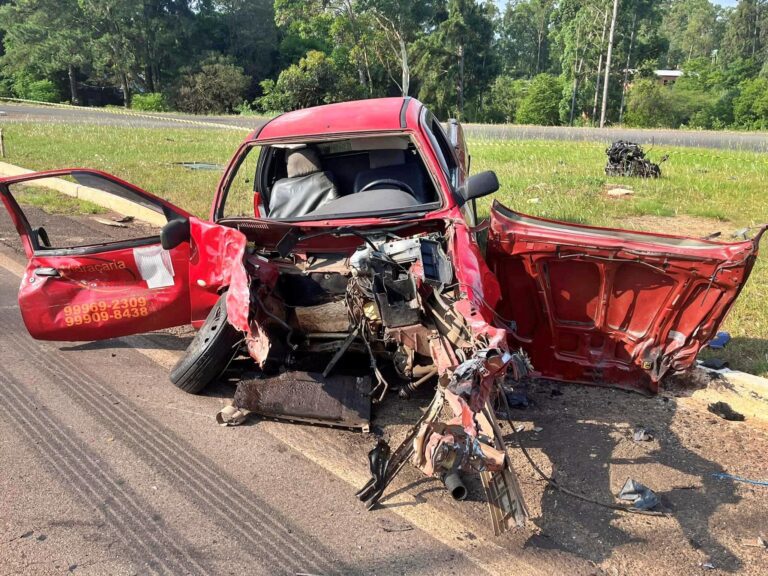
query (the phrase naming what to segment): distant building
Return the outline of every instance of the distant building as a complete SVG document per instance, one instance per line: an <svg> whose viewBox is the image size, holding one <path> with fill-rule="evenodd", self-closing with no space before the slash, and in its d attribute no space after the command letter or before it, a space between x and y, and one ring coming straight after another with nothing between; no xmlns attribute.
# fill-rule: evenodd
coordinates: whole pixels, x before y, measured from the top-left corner
<svg viewBox="0 0 768 576"><path fill-rule="evenodd" d="M658 70L654 70L654 74L659 84L666 86L673 86L677 80L684 75L684 72L680 70L667 70L662 69ZM627 91L631 89L634 82L634 78L638 71L637 69L627 69L625 72L626 81L624 85L624 90Z"/></svg>
<svg viewBox="0 0 768 576"><path fill-rule="evenodd" d="M684 73L680 70L665 70L654 70L654 73L660 83L665 86L669 85L673 85Z"/></svg>

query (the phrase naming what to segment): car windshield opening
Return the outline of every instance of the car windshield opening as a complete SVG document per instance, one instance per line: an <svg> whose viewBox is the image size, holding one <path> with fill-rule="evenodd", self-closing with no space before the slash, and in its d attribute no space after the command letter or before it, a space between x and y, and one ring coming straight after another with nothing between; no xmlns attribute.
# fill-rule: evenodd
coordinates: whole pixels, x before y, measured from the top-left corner
<svg viewBox="0 0 768 576"><path fill-rule="evenodd" d="M366 216L387 216L417 212L440 207L441 200L434 182L417 148L408 136L402 135L361 137L309 142L295 142L266 145L259 148L258 163L254 161L255 154L249 149L230 181L230 187L220 217L255 217L286 221L346 218ZM235 197L233 182L251 182L247 191L238 189Z"/></svg>

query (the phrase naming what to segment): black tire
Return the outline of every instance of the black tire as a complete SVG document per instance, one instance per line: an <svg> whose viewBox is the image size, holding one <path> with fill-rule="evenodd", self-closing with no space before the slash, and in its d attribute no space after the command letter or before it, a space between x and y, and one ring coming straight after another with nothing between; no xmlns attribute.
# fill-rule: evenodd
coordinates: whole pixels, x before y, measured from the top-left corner
<svg viewBox="0 0 768 576"><path fill-rule="evenodd" d="M171 372L170 379L175 386L187 392L194 394L200 393L205 387L222 373L237 352L237 343L242 337L238 331L227 321L225 295L222 295L212 310L188 347L184 356L180 359Z"/></svg>

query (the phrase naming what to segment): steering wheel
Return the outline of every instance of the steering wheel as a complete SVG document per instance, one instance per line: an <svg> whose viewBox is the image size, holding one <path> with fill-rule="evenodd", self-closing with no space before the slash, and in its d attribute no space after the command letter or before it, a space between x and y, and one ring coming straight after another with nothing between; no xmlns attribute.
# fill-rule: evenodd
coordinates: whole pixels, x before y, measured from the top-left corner
<svg viewBox="0 0 768 576"><path fill-rule="evenodd" d="M407 184L399 180L393 179L384 178L375 180L365 185L359 192L364 192L372 189L378 186L386 185L389 186L393 186L401 190L406 192L415 197L416 195L413 189Z"/></svg>

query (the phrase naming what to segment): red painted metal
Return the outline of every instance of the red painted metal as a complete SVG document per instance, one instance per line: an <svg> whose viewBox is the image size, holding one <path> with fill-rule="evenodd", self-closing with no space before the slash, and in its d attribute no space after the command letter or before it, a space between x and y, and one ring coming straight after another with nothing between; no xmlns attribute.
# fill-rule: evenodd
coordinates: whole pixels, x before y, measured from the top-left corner
<svg viewBox="0 0 768 576"><path fill-rule="evenodd" d="M487 258L503 288L503 297L497 313L517 323L509 342L528 351L537 371L548 378L597 384L612 384L634 389L656 391L663 375L689 369L701 347L713 337L748 277L755 259L762 230L754 240L725 244L674 236L576 225L516 214L497 203L493 204Z"/></svg>
<svg viewBox="0 0 768 576"><path fill-rule="evenodd" d="M192 325L199 326L203 322L223 291L234 282L240 288L236 291L242 303L240 312L228 305L229 317L234 326L247 325L248 297L241 292L247 289L248 284L243 265L243 258L246 242L245 236L240 232L232 228L218 225L192 217L189 222L191 235L189 267L191 318ZM230 294L227 301L231 301L234 296ZM244 314L246 319L241 319Z"/></svg>
<svg viewBox="0 0 768 576"><path fill-rule="evenodd" d="M1 179L2 199L20 236L28 261L19 292L19 304L24 322L30 334L36 339L64 341L98 340L151 331L190 323L191 317L189 263L199 261L196 248L191 258L190 243L183 243L169 251L173 274L172 285L150 288L141 275L136 262L135 250L160 249L159 241L139 242L129 248L118 242L95 246L80 254L77 249L49 249L34 251L30 236L30 226L21 209L8 191L9 185L40 179L70 175L74 169L48 171ZM130 189L147 201L168 210L178 216L188 216L187 212L131 184L100 171L77 169L102 176ZM198 229L208 230L210 236L218 229L229 235L239 234L237 231L191 218L192 237L203 235ZM198 291L194 309L197 318L205 316L217 297L210 303L196 285ZM42 276L35 273L38 268L53 268L59 276ZM204 266L215 266L227 252L223 251L216 258L206 257Z"/></svg>
<svg viewBox="0 0 768 576"><path fill-rule="evenodd" d="M249 139L267 140L275 138L286 139L294 137L303 137L319 135L331 135L401 130L401 113L404 102L403 98L387 98L330 104L282 114L269 122L259 131L253 133ZM409 108L420 108L421 104L415 100L408 100ZM413 121L413 116L407 114L406 121Z"/></svg>
<svg viewBox="0 0 768 576"><path fill-rule="evenodd" d="M34 255L28 262L19 293L19 304L24 322L31 336L41 340L72 341L100 340L188 324L190 320L188 269L189 249L187 244L182 244L170 251L175 276L173 286L149 289L139 273L132 248L107 249L96 254L72 256L52 256ZM42 267L51 267L59 271L62 277L38 277L34 270Z"/></svg>

